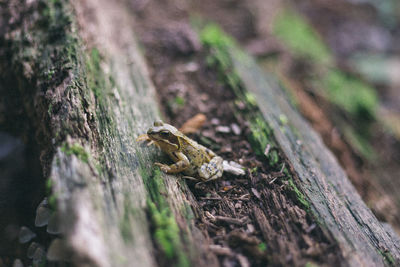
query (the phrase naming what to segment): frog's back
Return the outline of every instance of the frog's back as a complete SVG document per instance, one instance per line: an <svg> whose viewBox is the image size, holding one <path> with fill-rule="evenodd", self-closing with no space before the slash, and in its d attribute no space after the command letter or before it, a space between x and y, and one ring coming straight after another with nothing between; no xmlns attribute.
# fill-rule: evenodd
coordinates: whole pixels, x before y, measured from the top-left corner
<svg viewBox="0 0 400 267"><path fill-rule="evenodd" d="M197 173L198 168L200 168L204 163L208 163L210 160L210 158L207 153L207 149L205 147L190 139L188 139L183 141L182 148L182 152L188 159L190 163L189 169L185 170L185 174L192 175L196 173Z"/></svg>

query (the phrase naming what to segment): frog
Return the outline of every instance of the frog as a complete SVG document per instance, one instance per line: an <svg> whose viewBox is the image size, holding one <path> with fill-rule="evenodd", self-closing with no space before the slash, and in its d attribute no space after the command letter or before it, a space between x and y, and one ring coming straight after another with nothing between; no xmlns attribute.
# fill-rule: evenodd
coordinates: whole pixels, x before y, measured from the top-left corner
<svg viewBox="0 0 400 267"><path fill-rule="evenodd" d="M157 119L153 124L153 126L148 129L146 134L141 135L135 140L139 142L148 141L148 145L155 145L168 155L174 162L174 164L169 165L157 162L153 164L157 166L165 173L172 174L183 173L186 178L197 180L204 182L212 181L221 177L223 173L223 158L219 156L211 150L200 144L188 137L173 126Z"/></svg>

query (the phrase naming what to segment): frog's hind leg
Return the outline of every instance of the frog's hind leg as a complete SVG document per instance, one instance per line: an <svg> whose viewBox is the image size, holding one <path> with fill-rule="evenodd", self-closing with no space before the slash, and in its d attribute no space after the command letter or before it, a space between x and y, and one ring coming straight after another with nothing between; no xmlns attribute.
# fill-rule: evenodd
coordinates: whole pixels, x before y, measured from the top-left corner
<svg viewBox="0 0 400 267"><path fill-rule="evenodd" d="M194 177L185 175L181 177L184 179L196 181L198 181L198 179Z"/></svg>
<svg viewBox="0 0 400 267"><path fill-rule="evenodd" d="M214 156L209 163L206 163L201 166L198 170L199 178L200 176L201 180L205 182L217 179L222 176L223 170L223 159L218 156Z"/></svg>

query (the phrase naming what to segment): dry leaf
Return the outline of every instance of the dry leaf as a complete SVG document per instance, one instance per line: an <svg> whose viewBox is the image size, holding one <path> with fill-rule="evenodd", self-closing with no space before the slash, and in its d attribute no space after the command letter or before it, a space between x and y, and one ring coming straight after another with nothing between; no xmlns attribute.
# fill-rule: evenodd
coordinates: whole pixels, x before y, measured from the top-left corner
<svg viewBox="0 0 400 267"><path fill-rule="evenodd" d="M203 126L207 119L205 115L201 113L199 113L185 122L180 129L181 132L185 134L194 133L196 132Z"/></svg>

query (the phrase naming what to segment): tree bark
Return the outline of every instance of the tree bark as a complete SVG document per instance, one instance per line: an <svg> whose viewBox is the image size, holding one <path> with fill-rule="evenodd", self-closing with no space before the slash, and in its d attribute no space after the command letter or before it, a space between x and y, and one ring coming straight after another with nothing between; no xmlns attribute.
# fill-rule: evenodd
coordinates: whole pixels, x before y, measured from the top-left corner
<svg viewBox="0 0 400 267"><path fill-rule="evenodd" d="M192 209L196 210L196 204L185 183L170 176L153 171L154 154L155 150L141 147L134 140L159 118L154 89L134 38L129 15L122 2L96 1L33 1L26 3L11 1L4 12L7 18L15 23L5 24L2 42L5 46L3 52L7 58L2 67L10 66L9 71L3 75L24 100L24 111L36 132L37 140L40 146L44 176L52 181L52 197L56 198L62 232L73 262L79 266L85 263L92 266L156 266L157 262L170 261L180 266L215 264L215 256L206 254L207 248L203 243L204 239L194 225L194 217Z"/></svg>
<svg viewBox="0 0 400 267"><path fill-rule="evenodd" d="M295 183L304 195L311 206L311 211L322 226L334 237L347 264L354 266L366 266L397 265L400 261L400 247L397 241L397 235L391 227L384 226L376 218L365 204L332 153L325 146L320 137L289 103L287 96L274 78L263 72L250 57L238 56L238 51L234 48L230 52L235 69L245 89L252 93L261 111L265 121L272 131L276 143L282 151L294 175Z"/></svg>

